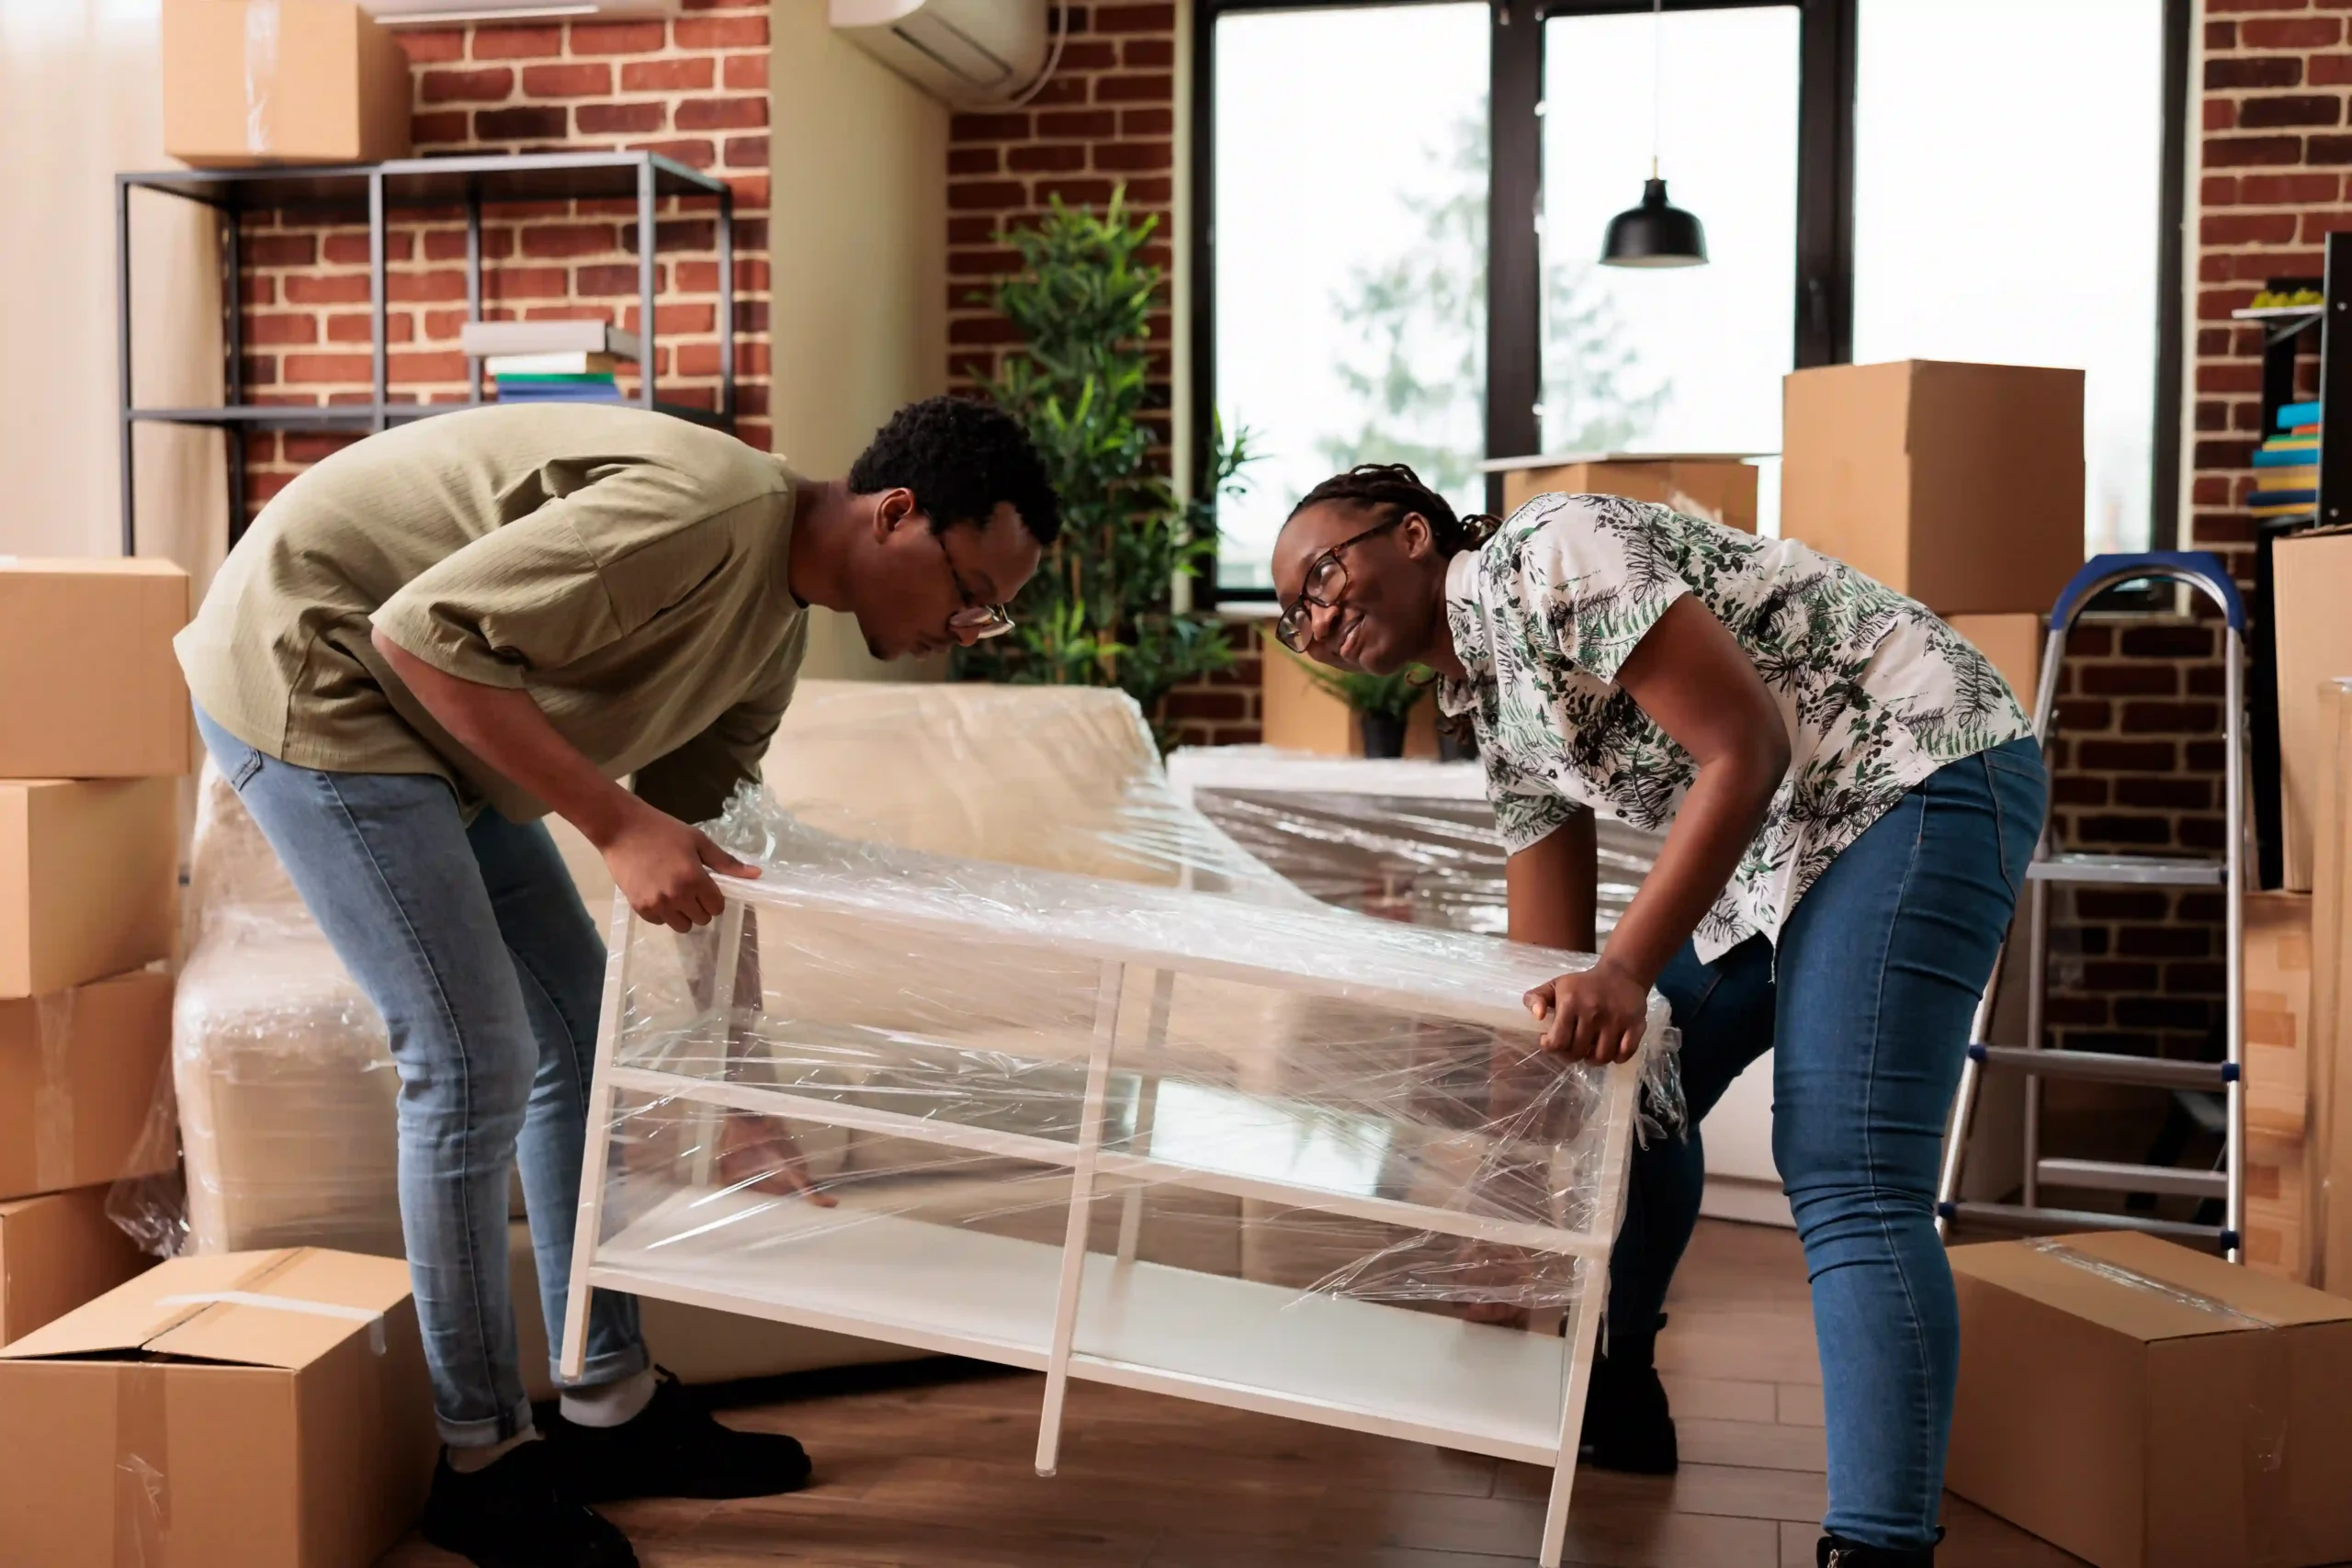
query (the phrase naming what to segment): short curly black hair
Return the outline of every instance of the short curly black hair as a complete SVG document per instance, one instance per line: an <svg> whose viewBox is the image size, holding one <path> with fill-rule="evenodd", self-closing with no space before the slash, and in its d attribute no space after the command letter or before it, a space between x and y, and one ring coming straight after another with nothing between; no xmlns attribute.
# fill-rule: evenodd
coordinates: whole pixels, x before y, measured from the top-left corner
<svg viewBox="0 0 2352 1568"><path fill-rule="evenodd" d="M852 491L865 495L899 487L910 491L935 534L959 523L985 526L1000 503L1010 502L1040 547L1053 544L1060 530L1059 504L1037 450L1018 421L1000 407L972 399L942 395L899 409L853 466L847 479Z"/></svg>

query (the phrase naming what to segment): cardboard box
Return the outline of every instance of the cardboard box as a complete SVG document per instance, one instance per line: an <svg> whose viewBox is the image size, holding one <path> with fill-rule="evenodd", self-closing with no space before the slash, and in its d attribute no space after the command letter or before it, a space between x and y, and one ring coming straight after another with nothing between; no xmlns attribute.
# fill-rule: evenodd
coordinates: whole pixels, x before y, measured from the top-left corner
<svg viewBox="0 0 2352 1568"><path fill-rule="evenodd" d="M1962 1327L1961 1377L1945 1483L1954 1492L2101 1568L2296 1568L2352 1559L2352 1303L2136 1233L2114 1233L1957 1247L1951 1252Z"/></svg>
<svg viewBox="0 0 2352 1568"><path fill-rule="evenodd" d="M348 0L164 0L162 21L164 141L166 153L198 167L372 162L409 157L411 95L409 59L395 38Z"/></svg>
<svg viewBox="0 0 2352 1568"><path fill-rule="evenodd" d="M2085 558L2083 371L1905 360L1873 366L1834 366L1799 371L1785 378L1781 534L1838 558L1942 615L2046 613Z"/></svg>
<svg viewBox="0 0 2352 1568"><path fill-rule="evenodd" d="M1623 457L1563 461L1530 459L1527 466L1502 469L1505 515L1538 494L1553 493L1616 495L1666 505L1687 515L1697 516L1752 534L1757 531L1758 470L1751 463L1731 458Z"/></svg>
<svg viewBox="0 0 2352 1568"><path fill-rule="evenodd" d="M2312 900L2309 895L2267 891L2245 895L2243 980L2245 990L2245 1106L2248 1138L2245 1167L2245 1257L2249 1264L2282 1278L2315 1284L2315 1255L2307 1193L2307 1135L2312 996Z"/></svg>
<svg viewBox="0 0 2352 1568"><path fill-rule="evenodd" d="M169 1260L0 1351L0 1523L12 1562L76 1568L368 1568L408 1531L426 1493L437 1447L419 1333L404 1263L299 1248Z"/></svg>
<svg viewBox="0 0 2352 1568"><path fill-rule="evenodd" d="M173 956L178 873L178 787L172 778L127 781L0 781L0 998L37 997Z"/></svg>
<svg viewBox="0 0 2352 1568"><path fill-rule="evenodd" d="M2352 944L2352 681L2330 681L2321 691L2315 754L2313 891L2312 896L2312 954L2310 1043L2306 1055L2305 1195L2312 1281L2340 1294L2352 1293L2352 1199L2338 1201L2338 1187L2352 1175L2352 1074L2337 1069L2352 1042L2345 1012L2347 993L2347 944Z"/></svg>
<svg viewBox="0 0 2352 1568"><path fill-rule="evenodd" d="M55 1191L169 1169L178 1157L174 1142L166 1137L141 1146L159 1081L168 1066L171 1044L173 982L167 975L144 971L36 998L0 1001L0 1200Z"/></svg>
<svg viewBox="0 0 2352 1568"><path fill-rule="evenodd" d="M1269 631L1261 635L1261 732L1264 744L1283 750L1333 756L1364 755L1360 720L1343 701L1316 682L1299 658L1280 646ZM1434 693L1424 696L1408 716L1405 754L1409 757L1434 759L1437 755L1437 713Z"/></svg>
<svg viewBox="0 0 2352 1568"><path fill-rule="evenodd" d="M2036 612L2002 615L1954 615L1947 624L1985 655L2007 683L2030 716L2036 705L2046 631L2043 616Z"/></svg>
<svg viewBox="0 0 2352 1568"><path fill-rule="evenodd" d="M194 732L189 696L170 640L190 618L190 586L187 572L167 562L135 559L17 559L0 557L0 778L110 778L186 774L193 769Z"/></svg>
<svg viewBox="0 0 2352 1568"><path fill-rule="evenodd" d="M2279 765L2285 887L2300 892L2312 889L2315 831L2312 816L2321 749L2320 696L2322 684L2335 677L2352 676L2352 620L2343 610L2352 596L2352 530L2282 537L2274 547L2275 663L2280 742Z"/></svg>
<svg viewBox="0 0 2352 1568"><path fill-rule="evenodd" d="M106 1214L107 1187L91 1188L0 1202L0 1345L5 1345L84 1304L142 1271L151 1262Z"/></svg>

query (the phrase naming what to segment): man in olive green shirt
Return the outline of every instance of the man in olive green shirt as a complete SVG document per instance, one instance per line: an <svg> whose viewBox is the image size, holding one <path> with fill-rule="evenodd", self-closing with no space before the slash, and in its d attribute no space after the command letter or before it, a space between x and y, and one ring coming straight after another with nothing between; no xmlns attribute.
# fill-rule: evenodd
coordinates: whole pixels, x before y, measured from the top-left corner
<svg viewBox="0 0 2352 1568"><path fill-rule="evenodd" d="M338 954L384 1017L399 1074L401 1213L446 1453L423 1522L428 1538L487 1568L620 1568L636 1561L625 1538L588 1505L637 1495L747 1496L798 1487L809 1465L792 1438L726 1429L649 1365L632 1298L597 1292L591 1302L586 1365L541 1442L522 1387L505 1255L509 1170L520 1163L549 1345L560 1345L605 952L540 817L562 815L599 850L638 914L685 932L723 908L712 874L756 876L692 827L750 781L792 694L813 604L852 615L877 658L926 654L1010 629L1005 613L1058 531L1058 508L1037 454L1011 416L978 402L939 398L899 411L842 480L808 481L728 435L664 415L615 406L498 406L422 419L329 457L276 496L231 555L177 646L209 752L270 841Z"/></svg>

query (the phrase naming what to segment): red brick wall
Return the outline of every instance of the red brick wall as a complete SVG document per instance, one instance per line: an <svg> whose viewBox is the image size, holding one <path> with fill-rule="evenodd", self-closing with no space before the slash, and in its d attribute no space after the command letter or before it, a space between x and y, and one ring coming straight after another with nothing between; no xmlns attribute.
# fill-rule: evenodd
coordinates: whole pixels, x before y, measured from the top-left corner
<svg viewBox="0 0 2352 1568"><path fill-rule="evenodd" d="M728 179L736 193L738 434L768 448L768 0L687 0L684 16L665 21L489 26L398 34L413 59L413 134L417 154L609 147L650 149ZM252 400L292 403L369 401L371 328L366 227L319 228L269 218L246 222L247 389ZM488 209L483 227L484 315L493 318L598 317L637 326L637 210L633 200ZM448 211L397 222L388 243L390 378L395 400L451 400L467 396L467 366L456 340L466 312L463 214ZM714 203L665 204L658 232L658 376L665 400L713 409L720 378ZM256 508L304 467L352 437L264 433L247 438L251 496Z"/></svg>

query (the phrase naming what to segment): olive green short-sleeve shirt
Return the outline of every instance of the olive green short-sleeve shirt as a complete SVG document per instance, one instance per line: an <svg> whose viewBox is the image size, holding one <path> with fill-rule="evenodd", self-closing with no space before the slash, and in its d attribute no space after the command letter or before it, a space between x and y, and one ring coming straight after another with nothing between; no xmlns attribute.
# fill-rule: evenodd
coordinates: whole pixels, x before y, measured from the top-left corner
<svg viewBox="0 0 2352 1568"><path fill-rule="evenodd" d="M266 755L322 772L440 774L450 781L469 812L486 802L514 821L544 816L547 807L473 756L433 719L371 644L371 627L431 666L469 682L527 691L559 732L611 778L635 774L641 797L689 821L712 817L737 783L758 778L759 761L791 695L805 647L806 610L790 592L787 563L797 479L776 460L720 432L638 408L493 406L419 420L357 443L311 468L271 501L226 561L176 648L196 701L220 726Z"/></svg>

